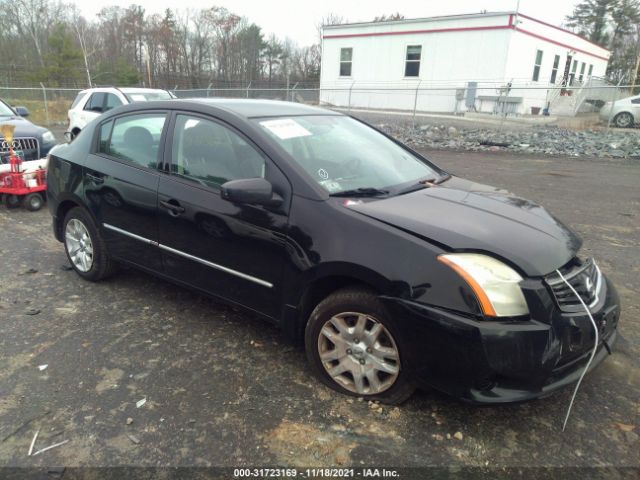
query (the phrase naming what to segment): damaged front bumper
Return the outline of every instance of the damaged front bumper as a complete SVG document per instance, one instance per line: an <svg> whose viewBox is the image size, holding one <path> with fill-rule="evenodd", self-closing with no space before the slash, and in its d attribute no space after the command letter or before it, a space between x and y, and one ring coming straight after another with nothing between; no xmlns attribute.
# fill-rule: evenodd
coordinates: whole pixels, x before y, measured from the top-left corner
<svg viewBox="0 0 640 480"><path fill-rule="evenodd" d="M587 362L592 350L595 337L590 319L584 312L567 313L560 310L543 281L527 280L522 285L531 312L529 318L492 321L473 318L404 299L394 298L383 299L393 316L405 323L403 331L411 332L411 337L404 342L407 347L404 364L410 371L416 383L432 387L470 402L482 404L517 402L546 396L563 387L577 381ZM619 298L613 285L603 276L601 301L590 311L599 329L600 343L590 371L605 359L617 336L616 329L620 313Z"/></svg>

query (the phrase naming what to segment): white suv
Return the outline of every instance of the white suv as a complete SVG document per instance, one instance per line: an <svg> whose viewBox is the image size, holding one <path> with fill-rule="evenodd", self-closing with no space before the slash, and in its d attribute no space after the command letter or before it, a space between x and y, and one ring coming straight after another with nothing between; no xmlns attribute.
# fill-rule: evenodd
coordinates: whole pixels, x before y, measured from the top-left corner
<svg viewBox="0 0 640 480"><path fill-rule="evenodd" d="M136 102L160 100L167 100L176 98L173 94L166 90L143 88L130 88L103 87L84 90L78 93L68 112L68 131L64 133L68 141L73 140L88 123L103 113L112 109L118 106Z"/></svg>

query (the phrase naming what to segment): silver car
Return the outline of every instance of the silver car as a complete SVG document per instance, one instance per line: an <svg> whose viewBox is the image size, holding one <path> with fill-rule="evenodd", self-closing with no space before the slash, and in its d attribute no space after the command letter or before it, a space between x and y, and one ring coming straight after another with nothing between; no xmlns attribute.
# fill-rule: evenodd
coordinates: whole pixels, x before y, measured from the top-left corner
<svg viewBox="0 0 640 480"><path fill-rule="evenodd" d="M608 123L610 121L612 126L623 128L633 127L637 124L640 124L640 95L619 99L615 102L606 102L599 112L600 118L604 123Z"/></svg>

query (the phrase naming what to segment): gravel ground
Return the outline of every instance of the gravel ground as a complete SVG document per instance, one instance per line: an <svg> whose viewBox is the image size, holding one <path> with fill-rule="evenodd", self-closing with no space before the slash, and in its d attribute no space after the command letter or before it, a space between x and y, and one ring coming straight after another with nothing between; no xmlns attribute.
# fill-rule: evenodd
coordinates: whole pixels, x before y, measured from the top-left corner
<svg viewBox="0 0 640 480"><path fill-rule="evenodd" d="M640 467L640 289L637 283L640 271L639 164L628 160L609 161L553 157L436 151L429 155L452 173L508 189L542 203L585 238L585 253L594 255L617 286L624 304L620 326L622 337L612 356L587 378L579 394L566 432L561 431L561 421L571 393L568 389L546 399L515 405L482 408L470 406L432 391L420 391L401 407L374 407L334 393L313 379L301 350L288 344L277 330L249 314L139 272L127 269L106 282L95 284L84 281L68 269L62 245L53 240L48 212L0 211L0 465L9 466L231 466L280 465L303 466L401 466L494 467ZM34 457L26 456L35 430L40 429L36 449L67 439L69 443ZM617 470L614 478L632 478L638 471Z"/></svg>
<svg viewBox="0 0 640 480"><path fill-rule="evenodd" d="M552 125L530 125L516 124L508 120L503 124L485 125L480 121L475 122L463 121L454 117L450 119L419 117L415 126L409 117L357 112L353 112L355 116L369 122L403 142L417 148L477 151L503 151L517 153L555 155L579 157L622 158L640 159L640 129L612 129L608 132L603 128L576 131Z"/></svg>

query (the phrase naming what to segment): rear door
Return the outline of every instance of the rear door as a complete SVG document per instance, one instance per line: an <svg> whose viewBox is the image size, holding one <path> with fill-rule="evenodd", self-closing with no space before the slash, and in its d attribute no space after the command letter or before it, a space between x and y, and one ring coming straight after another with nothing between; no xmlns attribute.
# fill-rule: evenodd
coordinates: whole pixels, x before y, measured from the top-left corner
<svg viewBox="0 0 640 480"><path fill-rule="evenodd" d="M210 117L187 113L177 113L172 122L166 156L170 164L169 175L163 175L160 179L158 195L159 241L166 273L187 284L238 303L272 317L278 317L280 313L282 289L282 278L285 253L285 230L287 226L287 207L271 208L255 205L237 205L221 198L219 186L231 179L263 177L271 182L276 192L289 200L291 190L286 178L275 166L251 141L229 125Z"/></svg>
<svg viewBox="0 0 640 480"><path fill-rule="evenodd" d="M155 271L161 270L161 259L157 246L157 194L159 178L158 159L162 158L165 132L168 115L167 111L150 111L120 116L100 124L93 155L89 155L84 168L84 189L87 203L98 222L111 253L116 257Z"/></svg>

